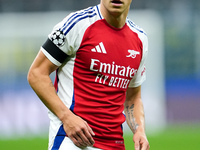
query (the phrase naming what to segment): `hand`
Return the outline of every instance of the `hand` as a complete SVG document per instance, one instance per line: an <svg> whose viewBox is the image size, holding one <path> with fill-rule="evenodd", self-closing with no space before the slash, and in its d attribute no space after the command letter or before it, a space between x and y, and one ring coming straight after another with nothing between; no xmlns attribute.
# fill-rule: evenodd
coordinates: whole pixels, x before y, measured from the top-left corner
<svg viewBox="0 0 200 150"><path fill-rule="evenodd" d="M133 140L135 144L135 150L149 150L150 148L150 146L146 136L145 133L138 131L137 130L133 137Z"/></svg>
<svg viewBox="0 0 200 150"><path fill-rule="evenodd" d="M92 146L94 143L94 139L91 137L96 135L94 133L92 130L89 125L88 125L86 121L85 121L80 117L73 114L72 114L64 121L63 122L63 126L65 131L68 136L73 142L75 145L81 148L87 147L88 146Z"/></svg>

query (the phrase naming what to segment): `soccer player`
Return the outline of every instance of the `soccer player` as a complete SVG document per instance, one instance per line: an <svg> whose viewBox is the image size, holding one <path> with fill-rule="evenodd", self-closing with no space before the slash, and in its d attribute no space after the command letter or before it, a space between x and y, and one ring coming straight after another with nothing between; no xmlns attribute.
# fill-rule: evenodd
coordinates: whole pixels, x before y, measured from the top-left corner
<svg viewBox="0 0 200 150"><path fill-rule="evenodd" d="M145 132L144 115L143 104L141 100L141 85L145 79L145 62L147 55L148 44L145 32L128 19L127 16L132 0L101 0L99 5L75 12L70 14L54 27L47 40L43 45L30 68L28 75L28 80L30 85L49 110L50 125L49 134L49 150L125 150L122 123L126 120L130 128L134 134L133 139L136 150L149 150L149 144ZM54 86L49 76L56 69L56 77Z"/></svg>

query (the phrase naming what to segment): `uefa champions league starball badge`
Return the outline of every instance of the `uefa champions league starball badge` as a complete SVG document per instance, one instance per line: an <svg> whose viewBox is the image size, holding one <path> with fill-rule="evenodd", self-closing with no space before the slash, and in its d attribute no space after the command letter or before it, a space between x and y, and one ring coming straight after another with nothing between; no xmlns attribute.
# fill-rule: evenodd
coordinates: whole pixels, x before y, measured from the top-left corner
<svg viewBox="0 0 200 150"><path fill-rule="evenodd" d="M59 47L63 46L65 42L66 38L63 32L59 30L57 30L51 35L51 39L53 43Z"/></svg>

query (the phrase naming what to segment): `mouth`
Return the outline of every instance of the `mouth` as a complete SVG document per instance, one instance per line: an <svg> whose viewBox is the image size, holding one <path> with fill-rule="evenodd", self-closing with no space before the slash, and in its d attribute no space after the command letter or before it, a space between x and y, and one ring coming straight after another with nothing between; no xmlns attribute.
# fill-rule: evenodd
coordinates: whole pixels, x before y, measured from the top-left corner
<svg viewBox="0 0 200 150"><path fill-rule="evenodd" d="M118 5L122 4L123 3L119 0L112 0L111 3Z"/></svg>

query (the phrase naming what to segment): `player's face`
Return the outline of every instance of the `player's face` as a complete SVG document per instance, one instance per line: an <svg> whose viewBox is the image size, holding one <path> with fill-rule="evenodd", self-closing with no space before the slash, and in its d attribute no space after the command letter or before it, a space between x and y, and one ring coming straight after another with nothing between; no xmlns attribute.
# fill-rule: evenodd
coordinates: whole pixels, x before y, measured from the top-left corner
<svg viewBox="0 0 200 150"><path fill-rule="evenodd" d="M101 2L102 8L103 6L105 10L114 16L118 16L124 13L128 14L129 8L132 1L133 0L101 0Z"/></svg>

